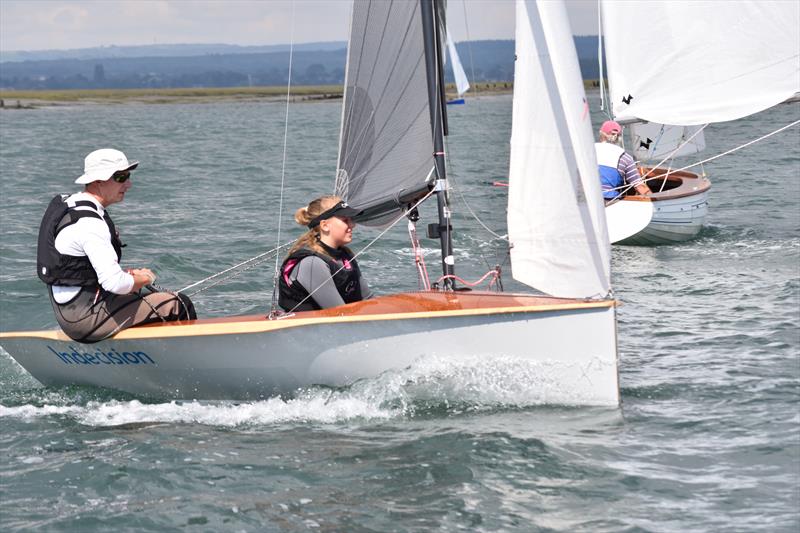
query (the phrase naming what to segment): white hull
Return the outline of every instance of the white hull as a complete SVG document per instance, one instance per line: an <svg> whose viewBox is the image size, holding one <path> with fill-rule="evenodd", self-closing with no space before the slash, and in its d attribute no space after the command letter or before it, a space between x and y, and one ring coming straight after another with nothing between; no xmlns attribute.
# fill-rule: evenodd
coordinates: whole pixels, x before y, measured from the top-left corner
<svg viewBox="0 0 800 533"><path fill-rule="evenodd" d="M627 196L621 202L635 202L648 201L652 202L653 213L650 222L641 230L620 240L612 240L612 244L633 245L656 245L677 243L692 239L698 235L704 225L708 212L708 200L710 185L708 180L689 173L680 173L680 175L670 176L670 181L677 180L682 182L678 187L658 193L658 186L650 183L651 188L654 192L649 197Z"/></svg>
<svg viewBox="0 0 800 533"><path fill-rule="evenodd" d="M614 301L590 302L548 299L549 305L520 305L516 302L532 297L491 296L492 301L504 306L481 309L466 307L419 312L343 314L323 317L325 312L302 313L276 322L257 317L131 328L108 340L87 346L71 341L61 332L0 333L0 345L40 382L47 386L86 385L105 387L147 397L191 399L227 399L252 400L280 394L291 394L299 388L317 385L340 387L387 372L402 370L431 355L465 362L477 358L527 365L550 386L541 392L542 403L580 405L619 405ZM473 300L481 294L449 295L454 300ZM362 310L375 300L338 308ZM420 294L394 295L386 300L406 296L419 299Z"/></svg>

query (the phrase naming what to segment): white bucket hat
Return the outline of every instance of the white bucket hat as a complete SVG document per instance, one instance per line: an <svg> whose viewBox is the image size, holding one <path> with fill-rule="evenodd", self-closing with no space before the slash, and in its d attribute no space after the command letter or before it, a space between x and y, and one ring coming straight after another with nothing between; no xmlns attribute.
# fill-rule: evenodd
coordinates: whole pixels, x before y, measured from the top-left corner
<svg viewBox="0 0 800 533"><path fill-rule="evenodd" d="M87 155L85 159L84 173L74 182L78 184L87 184L96 181L106 181L117 171L133 170L139 165L138 161L128 161L124 153L115 149L106 148L96 150Z"/></svg>

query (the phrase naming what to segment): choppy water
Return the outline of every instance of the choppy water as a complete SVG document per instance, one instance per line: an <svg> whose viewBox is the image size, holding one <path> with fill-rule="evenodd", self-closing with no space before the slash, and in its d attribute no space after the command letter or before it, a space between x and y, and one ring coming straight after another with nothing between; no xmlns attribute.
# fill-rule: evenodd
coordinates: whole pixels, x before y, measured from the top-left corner
<svg viewBox="0 0 800 533"><path fill-rule="evenodd" d="M44 389L0 351L0 530L376 531L796 531L800 525L800 133L798 128L705 166L713 184L708 228L693 243L653 248L616 247L613 252L613 282L619 299L622 410L539 407L528 389L536 377L482 362L456 366L439 353L408 369L342 390L309 390L294 399L243 403L143 402L121 394L87 388ZM283 104L222 103L203 105L123 105L11 111L0 114L0 330L52 328L55 324L43 287L34 276L36 233L45 204L55 193L71 190L85 154L99 146L114 145L142 163L126 201L111 208L126 243L125 265L152 265L164 286L178 288L275 246L283 143ZM506 177L511 100L489 96L451 110L451 174L485 224L503 234L505 190L484 183ZM311 196L331 190L340 115L339 103L299 103L291 107L282 229L284 242L298 233L290 214ZM195 297L203 316L259 312L269 305L272 262ZM397 228L361 261L376 292L417 288L404 228ZM476 279L491 265L506 262L505 250L474 222L456 194L458 273ZM784 105L746 120L707 128L708 156L733 147L799 118L798 106ZM367 243L376 233L362 227L355 245ZM506 275L506 289L521 289Z"/></svg>

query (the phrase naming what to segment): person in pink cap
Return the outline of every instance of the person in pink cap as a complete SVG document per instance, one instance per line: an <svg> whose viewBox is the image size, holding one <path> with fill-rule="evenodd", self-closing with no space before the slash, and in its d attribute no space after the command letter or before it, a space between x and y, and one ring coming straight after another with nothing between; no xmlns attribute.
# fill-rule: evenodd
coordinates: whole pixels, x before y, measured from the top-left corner
<svg viewBox="0 0 800 533"><path fill-rule="evenodd" d="M595 149L598 163L603 195L607 202L621 195L628 186L632 187L640 195L650 194L651 190L642 178L632 156L626 152L618 144L623 128L615 121L605 121L602 125L599 132L599 142L595 143Z"/></svg>
<svg viewBox="0 0 800 533"><path fill-rule="evenodd" d="M40 225L37 254L37 275L47 286L57 321L68 336L79 342L90 343L102 340L126 328L153 322L195 319L196 315L192 302L183 294L157 291L150 286L157 278L149 268L122 269L119 263L123 245L107 209L111 205L122 201L131 187L131 172L138 167L138 161L131 161L119 150L107 148L93 151L85 158L84 173L74 182L85 186L83 191L70 195L58 195L51 200ZM150 293L143 296L139 290L149 286Z"/></svg>

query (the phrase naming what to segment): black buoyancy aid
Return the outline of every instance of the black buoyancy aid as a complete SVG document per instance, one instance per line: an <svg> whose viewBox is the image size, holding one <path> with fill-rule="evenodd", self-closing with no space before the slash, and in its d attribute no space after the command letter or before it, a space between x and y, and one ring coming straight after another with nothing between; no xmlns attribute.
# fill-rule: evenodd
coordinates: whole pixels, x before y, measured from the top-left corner
<svg viewBox="0 0 800 533"><path fill-rule="evenodd" d="M106 211L103 217L96 211L97 207L92 201L76 201L74 207L70 207L66 201L69 195L57 195L51 201L44 215L39 229L37 253L37 273L40 279L49 285L80 286L93 286L98 284L97 275L87 256L72 256L59 253L55 246L55 239L60 231L81 219L87 217L103 219L108 226L110 232L112 245L116 253L118 262L121 258L123 245L120 240L113 222ZM74 208L83 206L91 207L91 210L78 210Z"/></svg>
<svg viewBox="0 0 800 533"><path fill-rule="evenodd" d="M345 249L334 249L320 243L331 256L318 253L306 248L302 248L289 255L284 261L280 271L279 286L279 306L287 311L302 311L317 310L322 309L305 288L299 283L290 281L290 274L294 267L304 258L310 256L315 256L324 260L329 267L336 289L346 304L362 300L360 281L360 271L357 263L352 253Z"/></svg>

